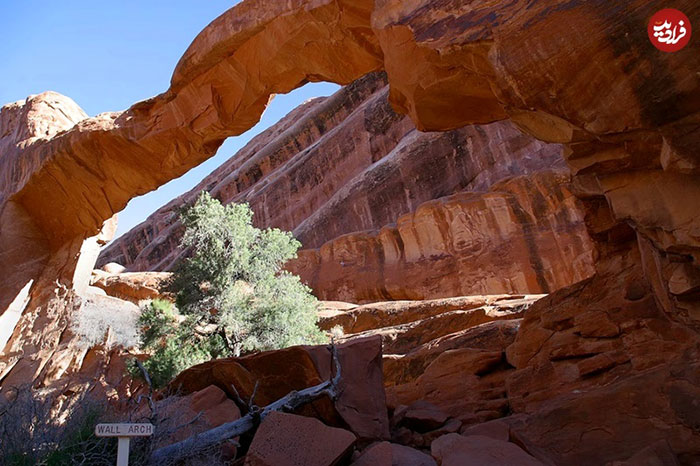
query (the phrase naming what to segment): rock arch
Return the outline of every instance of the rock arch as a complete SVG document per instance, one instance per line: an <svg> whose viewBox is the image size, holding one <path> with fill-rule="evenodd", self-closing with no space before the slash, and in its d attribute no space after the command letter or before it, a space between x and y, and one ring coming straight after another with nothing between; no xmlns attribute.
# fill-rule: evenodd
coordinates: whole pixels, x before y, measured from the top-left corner
<svg viewBox="0 0 700 466"><path fill-rule="evenodd" d="M691 325L697 325L700 247L700 219L691 201L700 198L700 159L696 148L700 138L700 57L695 44L676 54L660 54L646 41L646 21L663 2L634 0L624 5L602 0L479 3L417 0L246 0L212 22L193 42L174 71L170 89L127 110L88 118L68 99L45 94L3 108L0 120L0 174L4 183L0 191L3 225L0 264L8 272L6 306L25 285L29 260L17 259L16 250L47 251L44 265L28 273L34 280L30 303L4 351L10 359L0 369L0 380L10 372L21 357L41 360L30 379L40 373L49 351L63 341L59 327L50 340L29 336L36 321L59 326L50 315L41 320L36 312L51 296L56 279L80 292L86 284L86 270L92 267L101 229L132 197L146 193L210 157L226 137L242 133L257 122L271 94L289 91L307 82L324 80L345 84L369 72L385 68L391 87L391 100L396 109L409 114L419 129L439 130L509 118L527 132L545 141L567 143L569 163L578 180L581 197L604 200L591 228L609 240L614 225L624 221L632 225L648 258L645 264L660 303ZM55 115L48 120L32 110L53 99L71 110L67 119ZM22 241L5 239L9 224L30 225L34 235L17 235ZM690 16L700 16L700 5L691 0L682 0L676 5Z"/></svg>

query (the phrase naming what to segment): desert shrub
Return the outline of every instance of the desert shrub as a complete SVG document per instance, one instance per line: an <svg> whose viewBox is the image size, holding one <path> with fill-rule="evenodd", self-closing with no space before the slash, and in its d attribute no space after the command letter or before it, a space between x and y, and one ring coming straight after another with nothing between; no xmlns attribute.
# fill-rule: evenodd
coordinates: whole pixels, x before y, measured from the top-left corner
<svg viewBox="0 0 700 466"><path fill-rule="evenodd" d="M150 437L132 438L130 448L130 464L146 466L175 466L171 463L157 463L149 460L151 453L156 449L191 434L195 428L200 431L207 427L200 415L192 418L192 412L182 410L179 398L174 396L157 402L155 411L150 411L143 399L139 404L134 403L125 412L117 413L105 400L92 397L86 394L74 396L58 404L56 398L28 387L22 387L0 401L0 465L10 466L114 466L118 447L116 438L99 438L94 435L95 424L106 422L150 422L154 424L154 435ZM226 464L221 458L221 449L216 447L196 453L195 457L188 459L187 465L219 466Z"/></svg>
<svg viewBox="0 0 700 466"><path fill-rule="evenodd" d="M176 298L177 310L159 301L152 302L144 308L139 321L142 347L152 354L145 364L156 385L162 385L184 368L208 359L240 355L244 351L265 350L321 342L323 337L316 325L318 302L309 289L295 276L281 269L295 255L301 244L289 233L274 229L258 229L252 225L253 213L246 204L224 205L203 191L192 206L180 214L186 231L180 245L192 254L180 263L166 287Z"/></svg>
<svg viewBox="0 0 700 466"><path fill-rule="evenodd" d="M72 329L84 346L93 346L97 344L106 344L107 347L120 346L127 348L136 346L139 342L138 323L139 316L138 307L131 303L97 296L85 300L77 311L73 322Z"/></svg>
<svg viewBox="0 0 700 466"><path fill-rule="evenodd" d="M106 409L105 404L84 396L77 398L62 410L56 410L50 398L44 398L37 392L28 388L23 388L12 393L10 399L0 400L0 456L7 466L25 466L112 465L116 456L116 443L94 436L94 425L106 419Z"/></svg>
<svg viewBox="0 0 700 466"><path fill-rule="evenodd" d="M344 337L345 333L344 329L342 325L336 325L331 328L329 332L331 337L336 340Z"/></svg>

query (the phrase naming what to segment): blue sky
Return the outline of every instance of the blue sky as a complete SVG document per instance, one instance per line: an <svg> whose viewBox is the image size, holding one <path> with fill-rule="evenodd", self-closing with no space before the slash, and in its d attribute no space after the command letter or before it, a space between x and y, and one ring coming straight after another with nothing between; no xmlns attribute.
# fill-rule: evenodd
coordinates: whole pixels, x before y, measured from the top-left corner
<svg viewBox="0 0 700 466"><path fill-rule="evenodd" d="M0 42L0 105L22 99L50 89L71 97L91 116L107 111L124 110L134 103L165 91L176 63L197 34L215 18L238 2L229 0L121 0L116 2L79 0L0 0L0 28L3 38ZM339 87L328 82L308 85L289 94L275 97L260 123L242 136L228 139L215 156L179 178L150 193L132 200L119 217L117 237L142 221L152 212L176 196L194 187L199 181L231 156L256 134L273 124L295 107L311 97L332 94Z"/></svg>

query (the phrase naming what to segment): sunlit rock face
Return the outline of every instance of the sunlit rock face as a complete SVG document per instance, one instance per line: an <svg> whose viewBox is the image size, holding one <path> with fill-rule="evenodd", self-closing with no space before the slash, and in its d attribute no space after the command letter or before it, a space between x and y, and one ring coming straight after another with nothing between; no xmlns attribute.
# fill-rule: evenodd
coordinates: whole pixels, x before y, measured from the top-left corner
<svg viewBox="0 0 700 466"><path fill-rule="evenodd" d="M28 382L42 388L80 375L107 388L125 383L107 351L77 349L70 328L71 315L90 291L87 287L99 245L106 241L113 226L108 220L133 197L151 190L210 157L225 138L245 131L257 121L270 96L321 79L346 85L373 71L387 72L389 104L400 114L407 114L416 129L428 131L463 131L466 125L514 125L541 143L560 144L572 177L568 190L582 202L583 222L593 243L595 276L563 289L528 309L513 338L488 348L491 354L475 354L466 338L464 352L448 354L429 374L443 375L445 403L461 396L450 371L458 362L470 375L476 404L491 416L506 416L510 438L546 464L604 464L650 458L649 447L663 441L665 455L682 464L695 464L700 456L697 435L698 363L700 226L696 206L700 197L698 143L700 132L700 55L694 42L678 53L661 53L648 43L645 26L652 14L668 5L660 1L585 1L491 2L415 1L246 0L222 15L198 36L175 69L170 89L125 111L87 118L70 100L48 93L0 110L0 264L5 272L0 292L4 344L0 365L0 382L4 387ZM295 202L309 207L281 208L277 198L294 191L272 183L257 201L277 208L259 213L258 221L292 228L314 249L358 229L380 229L388 223L381 207L355 213L337 227L328 226L322 213L322 195L303 188ZM414 221L426 202L456 195L469 186L447 178L443 169L439 179L415 190L432 196L390 205L390 214ZM311 179L307 185L341 190L371 165L349 156L350 179ZM673 5L691 18L700 18L699 2L682 0ZM498 177L477 188L487 196L504 189ZM337 209L348 212L365 201L349 194ZM405 134L388 132L383 144L399 146ZM436 219L423 224L442 234L450 230ZM383 148L377 152L384 155L370 163L400 159ZM454 191L435 193L424 187L453 185ZM579 234L556 231L565 245ZM424 385L400 392L427 396ZM411 180L389 169L391 180ZM512 194L524 206L528 195ZM478 405L480 393L493 403ZM478 165L465 170L490 171ZM560 219L554 207L549 218Z"/></svg>
<svg viewBox="0 0 700 466"><path fill-rule="evenodd" d="M328 242L318 249L300 251L299 259L288 265L323 299L362 302L396 299L425 299L452 296L495 293L546 293L586 278L593 273L593 245L586 231L582 206L568 189L568 175L544 170L532 175L517 177L495 184L486 192L463 192L424 203L413 212L398 217L395 223L378 231L347 234Z"/></svg>
<svg viewBox="0 0 700 466"><path fill-rule="evenodd" d="M299 259L288 264L322 299L358 302L385 299L421 299L470 294L547 292L586 278L593 272L593 246L584 227L582 206L571 193L569 175L544 170L564 166L560 144L544 144L521 133L510 121L470 126L451 131L428 133L417 131L408 118L394 113L387 100L389 91L383 74L370 74L328 98L307 102L255 139L191 191L162 208L143 223L107 247L97 263L119 262L132 270L170 269L184 253L176 247L183 229L176 213L204 188L224 202L248 202L254 210L256 225L291 230L303 244Z"/></svg>

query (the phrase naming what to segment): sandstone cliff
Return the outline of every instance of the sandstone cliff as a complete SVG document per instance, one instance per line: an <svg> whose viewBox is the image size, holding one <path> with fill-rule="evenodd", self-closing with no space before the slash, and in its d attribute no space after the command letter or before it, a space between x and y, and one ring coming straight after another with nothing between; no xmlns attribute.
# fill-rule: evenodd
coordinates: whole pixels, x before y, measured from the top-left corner
<svg viewBox="0 0 700 466"><path fill-rule="evenodd" d="M522 134L509 122L467 127L443 133L418 132L408 118L394 113L388 102L389 89L383 74L369 74L328 98L316 99L299 107L274 126L257 137L193 189L156 212L146 221L110 245L100 256L98 266L110 262L122 263L130 270L164 270L170 268L180 253L176 247L182 231L176 212L182 205L192 201L203 188L224 202L248 202L256 213L255 222L258 227L275 227L294 232L305 248L315 248L343 234L382 227L395 222L399 216L413 211L425 202L462 191L485 191L494 183L508 176L525 174L546 168L564 167L560 145L543 144Z"/></svg>
<svg viewBox="0 0 700 466"><path fill-rule="evenodd" d="M582 205L569 191L568 175L545 171L526 176L517 177L494 185L485 193L463 192L424 203L413 212L398 217L395 225L386 226L379 231L351 233L332 240L318 249L301 251L297 260L291 261L289 269L300 275L321 299L360 302L396 299L422 299L487 293L546 293L587 278L593 273L594 248L585 227Z"/></svg>

